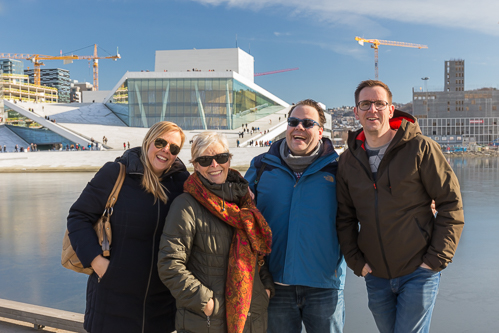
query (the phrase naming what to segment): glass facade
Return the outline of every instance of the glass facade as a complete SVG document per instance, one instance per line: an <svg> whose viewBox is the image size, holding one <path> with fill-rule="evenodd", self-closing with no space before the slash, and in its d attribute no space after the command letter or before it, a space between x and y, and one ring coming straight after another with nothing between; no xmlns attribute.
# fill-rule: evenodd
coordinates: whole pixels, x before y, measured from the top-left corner
<svg viewBox="0 0 499 333"><path fill-rule="evenodd" d="M176 123L185 130L202 129L235 129L246 123L254 121L284 108L283 106L232 78L216 78L182 79L178 78L160 79L142 79L128 78L114 94L111 101L106 104L119 117L127 124L132 127L149 127L159 121L168 120Z"/></svg>
<svg viewBox="0 0 499 333"><path fill-rule="evenodd" d="M29 143L36 143L39 150L45 150L62 147L74 144L74 143L32 120L9 108L5 108L6 124L7 127L25 141Z"/></svg>

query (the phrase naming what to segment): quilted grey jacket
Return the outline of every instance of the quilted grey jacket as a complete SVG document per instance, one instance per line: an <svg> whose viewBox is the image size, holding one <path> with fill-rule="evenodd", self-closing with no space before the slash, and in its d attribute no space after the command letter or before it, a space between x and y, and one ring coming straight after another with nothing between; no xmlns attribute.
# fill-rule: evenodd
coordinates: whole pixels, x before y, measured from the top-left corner
<svg viewBox="0 0 499 333"><path fill-rule="evenodd" d="M227 332L224 294L228 264L228 257L233 234L233 228L212 214L188 193L183 193L174 200L170 209L161 238L158 260L158 269L160 278L176 299L177 310L176 319L176 326L177 332L210 332L223 333ZM267 329L267 309L269 300L265 289L270 289L272 295L274 289L273 280L264 265L261 270L255 269L254 285L251 304L244 332L253 332L264 333ZM238 202L240 197L246 193L248 186L244 178L238 179L229 171L228 183L220 185L212 184L200 176L203 183L210 191L231 202ZM208 319L203 310L211 297L214 301L214 312Z"/></svg>

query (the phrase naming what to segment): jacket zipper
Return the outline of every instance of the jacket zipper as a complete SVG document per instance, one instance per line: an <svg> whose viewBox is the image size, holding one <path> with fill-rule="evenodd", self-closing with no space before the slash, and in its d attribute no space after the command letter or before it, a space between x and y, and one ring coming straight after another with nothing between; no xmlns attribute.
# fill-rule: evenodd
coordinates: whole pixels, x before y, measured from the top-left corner
<svg viewBox="0 0 499 333"><path fill-rule="evenodd" d="M383 260L386 267L389 278L390 279L392 279L391 274L386 257L382 239L381 236L381 232L379 219L378 200L378 190L376 184L376 182L374 182L375 198L375 217L378 236L378 240L380 245Z"/></svg>
<svg viewBox="0 0 499 333"><path fill-rule="evenodd" d="M359 163L365 171L368 176L373 183L374 190L375 194L375 219L378 237L378 239L380 246L384 263L389 277L391 280L391 275L387 261L386 257L381 236L380 224L379 220L378 201L378 191L376 183L377 182L373 180L372 174L362 162L356 155L352 153L352 155ZM379 164L381 165L383 161Z"/></svg>
<svg viewBox="0 0 499 333"><path fill-rule="evenodd" d="M154 263L153 264L154 255L155 241L157 230L159 225L160 213L160 202L158 199L158 210L157 221L155 229L153 236L152 253L150 269L149 276L143 303L143 316L142 329L142 333L146 333L145 330L145 326L146 306L147 296L149 291L152 274L153 267Z"/></svg>
<svg viewBox="0 0 499 333"><path fill-rule="evenodd" d="M211 324L210 320L210 316L206 316L207 318L207 326L209 330Z"/></svg>

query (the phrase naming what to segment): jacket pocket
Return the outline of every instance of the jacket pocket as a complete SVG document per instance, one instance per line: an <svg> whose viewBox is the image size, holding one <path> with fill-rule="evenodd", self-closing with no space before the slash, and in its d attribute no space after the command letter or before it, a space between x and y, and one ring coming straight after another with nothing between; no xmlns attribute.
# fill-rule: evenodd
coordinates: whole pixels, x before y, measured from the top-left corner
<svg viewBox="0 0 499 333"><path fill-rule="evenodd" d="M189 332L203 333L207 333L210 331L211 321L211 317L209 318L203 314L195 313L189 310L184 308L177 309L176 322L176 330L180 332L184 331Z"/></svg>

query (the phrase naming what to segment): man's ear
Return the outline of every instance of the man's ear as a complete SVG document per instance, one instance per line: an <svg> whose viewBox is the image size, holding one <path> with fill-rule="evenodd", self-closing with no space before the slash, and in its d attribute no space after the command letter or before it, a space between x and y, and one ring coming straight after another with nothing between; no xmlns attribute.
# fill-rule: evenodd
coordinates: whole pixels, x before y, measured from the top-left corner
<svg viewBox="0 0 499 333"><path fill-rule="evenodd" d="M354 107L353 111L354 111L355 116L356 120L360 120L359 119L357 107Z"/></svg>
<svg viewBox="0 0 499 333"><path fill-rule="evenodd" d="M319 129L319 139L322 139L323 132L323 128L321 126Z"/></svg>
<svg viewBox="0 0 499 333"><path fill-rule="evenodd" d="M390 115L389 117L390 119L393 118L395 108L393 104L390 104Z"/></svg>

